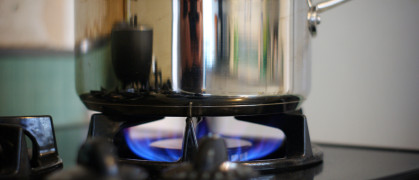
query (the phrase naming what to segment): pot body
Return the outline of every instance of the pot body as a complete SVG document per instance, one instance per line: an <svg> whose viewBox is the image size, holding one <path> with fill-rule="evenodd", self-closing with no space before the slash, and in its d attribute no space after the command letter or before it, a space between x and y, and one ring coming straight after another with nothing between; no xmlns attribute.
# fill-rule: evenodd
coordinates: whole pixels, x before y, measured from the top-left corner
<svg viewBox="0 0 419 180"><path fill-rule="evenodd" d="M110 113L133 115L147 115L198 116L269 114L296 110L307 96L310 88L310 34L307 21L307 14L310 8L306 0L157 0L125 1L86 1L76 0L76 85L78 94L89 109ZM126 21L131 16L131 23L145 25L151 28L152 48L130 47L112 33L115 29L115 24ZM114 49L130 49L125 56L131 58L115 59ZM129 74L142 74L142 79L148 74L148 81L129 76ZM126 69L116 68L115 62L126 63ZM135 61L153 62L151 66L147 63L136 63ZM145 65L141 67L130 66L129 64ZM133 40L140 42L147 38ZM153 57L143 55L152 53Z"/></svg>

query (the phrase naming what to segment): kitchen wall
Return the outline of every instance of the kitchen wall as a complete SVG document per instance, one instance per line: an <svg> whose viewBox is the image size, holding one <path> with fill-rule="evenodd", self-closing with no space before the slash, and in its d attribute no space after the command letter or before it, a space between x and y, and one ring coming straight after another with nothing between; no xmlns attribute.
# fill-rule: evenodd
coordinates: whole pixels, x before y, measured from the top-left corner
<svg viewBox="0 0 419 180"><path fill-rule="evenodd" d="M87 122L88 118L86 113L86 109L81 102L75 92L74 59L72 53L54 53L30 52L26 51L21 53L0 53L0 116L44 115L52 115L55 126L59 127L83 123Z"/></svg>
<svg viewBox="0 0 419 180"><path fill-rule="evenodd" d="M0 0L0 116L52 115L54 123L59 153L64 162L65 169L74 165L79 146L84 140L86 136L85 129L73 129L71 128L87 126L89 118L88 111L81 102L75 92L74 58L72 50L74 45L74 15L73 0Z"/></svg>
<svg viewBox="0 0 419 180"><path fill-rule="evenodd" d="M318 36L313 39L312 48L313 53L312 72L312 89L304 108L309 120L310 131L312 139L318 142L415 149L419 149L419 116L418 112L419 100L419 0L377 0L359 1L355 0L321 14L322 22L318 29Z"/></svg>
<svg viewBox="0 0 419 180"><path fill-rule="evenodd" d="M40 115L51 115L53 119L60 156L65 162L65 168L70 167L74 164L79 146L85 139L87 133L80 129L73 130L69 128L86 126L89 117L86 109L79 99L75 92L74 59L72 53L66 52L36 51L23 51L5 52L0 50L0 116L17 116ZM73 152L71 153L62 153L64 152Z"/></svg>
<svg viewBox="0 0 419 180"><path fill-rule="evenodd" d="M16 48L20 49L25 48L38 48L67 50L72 49L74 42L74 5L73 0L38 0L34 1L30 0L0 0L0 48Z"/></svg>
<svg viewBox="0 0 419 180"><path fill-rule="evenodd" d="M51 0L39 0L35 1L25 0L16 0L12 1L0 1L0 116L37 115L52 115L55 125L59 127L83 123L87 122L88 118L86 109L78 98L75 91L74 58L72 50L74 45L74 2L71 0L63 0L59 1Z"/></svg>

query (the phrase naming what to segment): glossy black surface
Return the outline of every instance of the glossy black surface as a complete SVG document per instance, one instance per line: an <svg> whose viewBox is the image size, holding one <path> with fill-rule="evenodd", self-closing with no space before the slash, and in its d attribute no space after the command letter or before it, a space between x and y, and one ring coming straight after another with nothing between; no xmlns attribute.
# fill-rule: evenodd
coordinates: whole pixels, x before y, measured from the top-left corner
<svg viewBox="0 0 419 180"><path fill-rule="evenodd" d="M320 145L324 153L324 162L323 171L314 179L367 179L382 178L397 175L401 175L413 170L419 173L419 152L411 152L398 150L384 149L374 149L362 147L341 146L333 145ZM413 179L419 179L419 174L413 175Z"/></svg>
<svg viewBox="0 0 419 180"><path fill-rule="evenodd" d="M20 178L24 177L39 178L50 173L61 169L63 165L61 159L58 155L52 119L50 116L24 116L20 117L0 117L0 179L5 178ZM29 138L31 142L26 142L25 135ZM27 145L31 143L31 147Z"/></svg>
<svg viewBox="0 0 419 180"><path fill-rule="evenodd" d="M91 93L79 95L81 99L87 108L108 114L129 115L133 116L144 115L159 115L163 114L167 116L189 116L190 106L192 102L192 116L224 116L247 115L269 114L293 111L297 109L299 105L303 100L299 97L290 95L276 96L235 97L193 95L180 94L171 92L163 93L132 93L108 92L104 91L92 91Z"/></svg>

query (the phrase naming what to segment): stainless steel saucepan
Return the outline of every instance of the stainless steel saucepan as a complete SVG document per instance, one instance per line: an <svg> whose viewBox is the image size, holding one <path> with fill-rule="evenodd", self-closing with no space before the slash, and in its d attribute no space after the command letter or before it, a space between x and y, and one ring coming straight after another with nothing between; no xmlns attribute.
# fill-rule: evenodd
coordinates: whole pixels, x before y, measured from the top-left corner
<svg viewBox="0 0 419 180"><path fill-rule="evenodd" d="M76 0L76 61L77 91L84 104L90 109L109 113L131 115L202 116L246 115L267 114L297 110L307 96L310 88L310 40L316 33L317 26L321 21L317 14L348 0L331 0L315 5L309 0L132 0L118 1L102 0L88 1Z"/></svg>

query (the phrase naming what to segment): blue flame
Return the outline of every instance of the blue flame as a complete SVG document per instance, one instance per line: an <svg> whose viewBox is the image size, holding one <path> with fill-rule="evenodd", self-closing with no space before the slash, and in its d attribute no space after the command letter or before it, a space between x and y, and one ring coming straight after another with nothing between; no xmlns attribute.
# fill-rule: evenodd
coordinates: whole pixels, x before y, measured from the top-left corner
<svg viewBox="0 0 419 180"><path fill-rule="evenodd" d="M233 154L229 154L230 159L228 160L233 161L245 161L256 160L261 159L276 151L282 145L283 141L283 139L266 138L258 139L251 138L235 137L245 140L250 141L252 145L252 146L249 150L242 149Z"/></svg>
<svg viewBox="0 0 419 180"><path fill-rule="evenodd" d="M155 148L151 146L151 143L155 142L155 141L168 139L175 138L182 138L182 135L165 135L161 134L157 136L151 138L149 137L138 138L134 138L130 136L130 132L131 128L126 128L128 129L124 129L124 136L127 144L130 149L138 156L146 160L156 161L173 162L174 162L180 159L181 155L181 151L178 151L170 149Z"/></svg>
<svg viewBox="0 0 419 180"><path fill-rule="evenodd" d="M226 135L219 133L220 136L226 139L235 139L247 141L251 143L250 149L245 146L240 146L244 148L239 148L235 148L234 151L228 151L229 159L231 161L247 161L260 159L276 151L282 145L284 138L259 138L240 136L232 136ZM199 139L213 133L213 131L209 128L208 121L205 117L198 125L196 133L197 133L197 138Z"/></svg>
<svg viewBox="0 0 419 180"><path fill-rule="evenodd" d="M205 117L204 117L202 121L198 123L198 124L196 128L196 135L199 140L201 138L207 136L212 133L210 129L207 121Z"/></svg>
<svg viewBox="0 0 419 180"><path fill-rule="evenodd" d="M182 151L178 149L168 149L152 147L151 144L157 141L171 139L182 139L183 134L174 134L158 132L148 136L140 137L132 137L131 128L126 128L124 132L125 139L128 146L137 156L146 160L155 161L174 162L179 160L182 155ZM268 138L254 137L242 135L226 135L222 133L217 133L222 137L226 139L237 139L239 143L242 142L250 143L250 147L240 144L233 150L229 149L229 161L247 161L261 159L276 151L283 144L284 138ZM214 133L209 127L207 120L203 119L196 127L197 138L199 139ZM179 141L179 147L181 147L181 141Z"/></svg>

